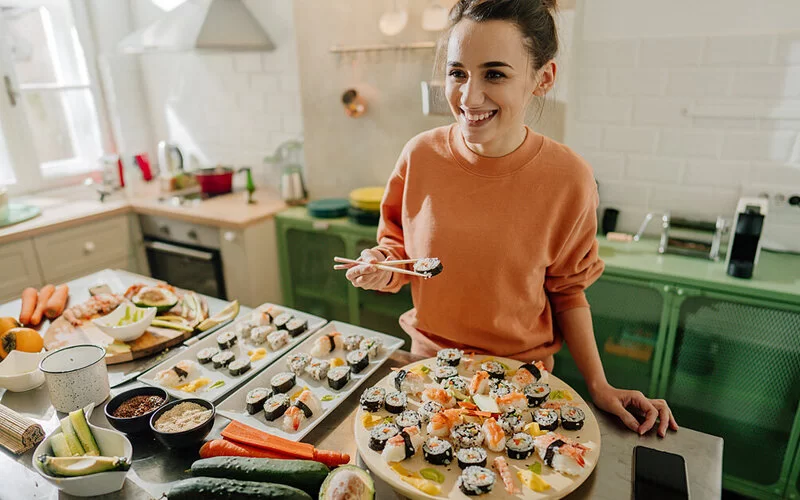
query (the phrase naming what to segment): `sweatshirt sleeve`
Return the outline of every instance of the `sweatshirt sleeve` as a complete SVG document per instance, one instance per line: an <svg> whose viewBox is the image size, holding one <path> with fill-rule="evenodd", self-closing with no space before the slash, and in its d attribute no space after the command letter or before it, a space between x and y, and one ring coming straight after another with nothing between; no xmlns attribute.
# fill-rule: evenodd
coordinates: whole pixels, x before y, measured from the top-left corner
<svg viewBox="0 0 800 500"><path fill-rule="evenodd" d="M578 307L590 307L583 291L599 278L605 266L598 253L598 243L596 238L597 224L596 209L599 202L597 191L595 189L592 198L586 205L561 249L555 261L547 268L545 287L553 309L554 314Z"/></svg>
<svg viewBox="0 0 800 500"><path fill-rule="evenodd" d="M403 260L408 259L405 248L402 218L403 201L405 188L405 179L407 168L406 153L405 149L400 157L394 170L387 184L381 204L377 238L378 245L376 249L392 260ZM380 291L395 293L404 285L409 282L409 276L399 273L391 273L391 278L385 287Z"/></svg>

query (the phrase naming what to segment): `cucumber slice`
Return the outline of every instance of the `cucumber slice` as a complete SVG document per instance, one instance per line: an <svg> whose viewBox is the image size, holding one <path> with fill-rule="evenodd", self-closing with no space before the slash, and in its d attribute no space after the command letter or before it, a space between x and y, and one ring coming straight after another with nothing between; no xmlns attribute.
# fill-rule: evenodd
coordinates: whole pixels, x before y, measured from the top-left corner
<svg viewBox="0 0 800 500"><path fill-rule="evenodd" d="M65 439L72 456L81 456L84 454L84 450L70 420L69 415L60 421L60 425Z"/></svg>
<svg viewBox="0 0 800 500"><path fill-rule="evenodd" d="M124 457L53 457L42 455L37 458L43 469L52 475L58 476L71 477L84 476L92 474L110 471L124 471L129 469L130 465Z"/></svg>
<svg viewBox="0 0 800 500"><path fill-rule="evenodd" d="M99 448L86 420L83 408L69 413L69 418L72 424L74 430L87 456L99 456L100 452Z"/></svg>
<svg viewBox="0 0 800 500"><path fill-rule="evenodd" d="M50 440L50 444L54 454L57 457L69 457L73 456L72 452L69 447L63 432L52 435Z"/></svg>

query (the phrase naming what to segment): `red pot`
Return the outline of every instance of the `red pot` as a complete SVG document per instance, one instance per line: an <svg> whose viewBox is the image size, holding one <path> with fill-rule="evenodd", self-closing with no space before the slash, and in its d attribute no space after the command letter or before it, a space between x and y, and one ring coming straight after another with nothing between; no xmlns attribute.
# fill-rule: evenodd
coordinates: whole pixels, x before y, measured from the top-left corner
<svg viewBox="0 0 800 500"><path fill-rule="evenodd" d="M194 173L203 194L214 195L224 194L232 192L232 181L235 170L228 167L214 167L196 170Z"/></svg>

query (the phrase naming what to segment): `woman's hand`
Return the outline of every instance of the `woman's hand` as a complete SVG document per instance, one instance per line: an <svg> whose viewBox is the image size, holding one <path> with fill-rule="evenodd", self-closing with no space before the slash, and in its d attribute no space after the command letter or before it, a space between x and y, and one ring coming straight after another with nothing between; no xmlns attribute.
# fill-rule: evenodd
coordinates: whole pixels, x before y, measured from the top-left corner
<svg viewBox="0 0 800 500"><path fill-rule="evenodd" d="M606 384L592 392L592 397L594 404L603 410L618 416L631 430L641 435L647 432L655 426L658 418L658 436L665 437L668 427L677 432L678 425L666 401L662 399L648 399L640 391L618 389ZM644 421L640 424L636 417L628 409L644 417Z"/></svg>
<svg viewBox="0 0 800 500"><path fill-rule="evenodd" d="M391 278L391 272L382 270L377 268L372 265L386 260L384 254L374 249L366 249L361 252L361 256L357 259L365 264L343 264L335 265L334 269L340 270L347 269L346 277L354 286L369 290L377 290L381 289L387 285Z"/></svg>

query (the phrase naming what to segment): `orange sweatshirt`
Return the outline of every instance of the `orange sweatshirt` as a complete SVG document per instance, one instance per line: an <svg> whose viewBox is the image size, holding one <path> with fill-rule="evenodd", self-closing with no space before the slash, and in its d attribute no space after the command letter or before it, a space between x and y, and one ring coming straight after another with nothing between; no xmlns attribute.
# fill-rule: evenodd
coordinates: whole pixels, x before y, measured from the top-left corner
<svg viewBox="0 0 800 500"><path fill-rule="evenodd" d="M405 147L388 182L381 208L381 219L378 229L378 249L392 259L439 257L443 266L442 273L428 280L395 273L383 291L395 292L410 281L415 308L401 316L400 323L415 342L415 351L431 354L437 349L451 347L525 360L542 359L560 350L563 339L554 321L554 314L573 308L588 306L583 290L599 277L605 266L598 256L596 229L597 189L590 166L572 150L529 129L525 141L517 150L501 158L482 157L468 149L456 124L427 131L413 138Z"/></svg>

